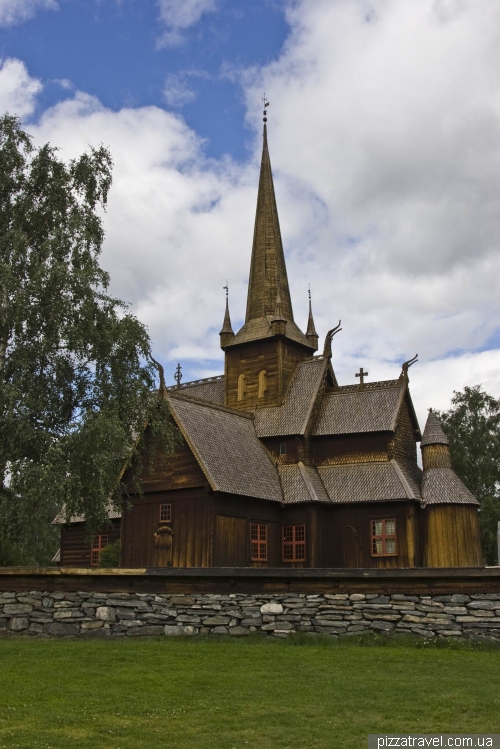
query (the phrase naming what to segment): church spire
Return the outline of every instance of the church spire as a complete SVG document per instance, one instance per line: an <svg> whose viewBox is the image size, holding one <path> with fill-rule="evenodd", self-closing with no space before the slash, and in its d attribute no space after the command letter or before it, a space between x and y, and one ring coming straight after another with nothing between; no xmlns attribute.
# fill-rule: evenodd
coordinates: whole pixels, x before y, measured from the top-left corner
<svg viewBox="0 0 500 749"><path fill-rule="evenodd" d="M309 311L308 324L306 332L306 336L310 342L314 347L317 351L318 343L318 335L316 331L312 311L311 293L310 286L308 291L309 299Z"/></svg>
<svg viewBox="0 0 500 749"><path fill-rule="evenodd" d="M288 321L293 321L293 314L282 242L268 147L266 117L264 117L263 138L263 145L252 253L245 323L258 318L273 316L275 312L277 287L279 281L283 317Z"/></svg>
<svg viewBox="0 0 500 749"><path fill-rule="evenodd" d="M231 323L228 302L228 285L226 281L226 286L224 287L226 294L226 305L224 318L222 327L219 334L221 339L221 346L226 345L234 336L234 334Z"/></svg>

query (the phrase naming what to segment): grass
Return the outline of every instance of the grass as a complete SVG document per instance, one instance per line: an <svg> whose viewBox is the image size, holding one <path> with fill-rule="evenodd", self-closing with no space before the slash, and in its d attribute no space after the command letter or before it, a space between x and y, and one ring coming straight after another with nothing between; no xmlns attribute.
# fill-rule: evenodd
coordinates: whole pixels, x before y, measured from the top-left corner
<svg viewBox="0 0 500 749"><path fill-rule="evenodd" d="M421 733L500 733L500 649L465 645L429 645L380 637L369 642L298 637L287 641L247 638L240 640L191 638L129 639L110 641L65 639L55 640L0 639L0 747L31 749L141 749L162 747L188 749L320 749L366 747L368 733L408 732Z"/></svg>

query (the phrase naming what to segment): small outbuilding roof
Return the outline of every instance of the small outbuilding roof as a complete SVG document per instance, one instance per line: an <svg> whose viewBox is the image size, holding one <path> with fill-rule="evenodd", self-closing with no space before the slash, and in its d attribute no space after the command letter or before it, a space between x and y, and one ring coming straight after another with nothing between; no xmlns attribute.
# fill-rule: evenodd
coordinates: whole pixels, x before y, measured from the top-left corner
<svg viewBox="0 0 500 749"><path fill-rule="evenodd" d="M422 484L422 497L423 503L428 505L443 504L470 504L479 505L478 501L461 480L451 468L431 468L423 471Z"/></svg>

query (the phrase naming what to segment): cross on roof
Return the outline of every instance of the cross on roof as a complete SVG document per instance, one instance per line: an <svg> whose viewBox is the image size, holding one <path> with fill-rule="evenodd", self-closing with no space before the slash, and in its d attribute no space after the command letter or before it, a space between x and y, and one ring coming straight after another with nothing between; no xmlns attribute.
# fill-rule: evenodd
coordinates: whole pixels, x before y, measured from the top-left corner
<svg viewBox="0 0 500 749"><path fill-rule="evenodd" d="M363 367L360 367L360 370L355 376L360 378L360 385L361 387L364 383L364 378L366 375L367 377L369 373L368 372L364 372Z"/></svg>

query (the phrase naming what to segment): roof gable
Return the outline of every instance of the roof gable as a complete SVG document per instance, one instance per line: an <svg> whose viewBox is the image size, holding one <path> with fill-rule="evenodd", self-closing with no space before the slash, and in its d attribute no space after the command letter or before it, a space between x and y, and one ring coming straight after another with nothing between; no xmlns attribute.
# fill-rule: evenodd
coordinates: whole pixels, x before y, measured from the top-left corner
<svg viewBox="0 0 500 749"><path fill-rule="evenodd" d="M406 385L397 380L377 383L369 383L363 388L356 386L341 387L324 395L312 432L313 436L340 435L370 432L391 431L395 430L400 409L405 395Z"/></svg>
<svg viewBox="0 0 500 749"><path fill-rule="evenodd" d="M317 400L328 366L328 360L321 358L316 358L297 364L285 396L284 403L280 406L258 409L255 413L255 430L259 438L290 435L303 435L307 432Z"/></svg>

